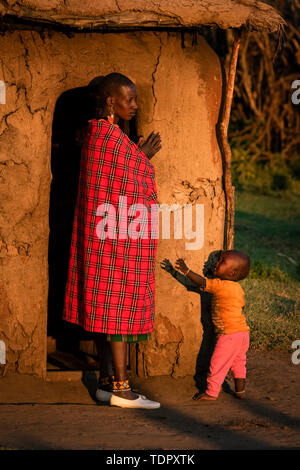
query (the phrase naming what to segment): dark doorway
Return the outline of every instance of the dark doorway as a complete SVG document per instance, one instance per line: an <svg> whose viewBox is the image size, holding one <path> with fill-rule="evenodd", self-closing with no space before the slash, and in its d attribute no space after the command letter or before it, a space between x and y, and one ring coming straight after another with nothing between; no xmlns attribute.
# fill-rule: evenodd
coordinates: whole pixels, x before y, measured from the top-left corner
<svg viewBox="0 0 300 470"><path fill-rule="evenodd" d="M82 329L62 320L62 315L66 282L67 278L74 212L78 188L81 149L88 120L93 117L93 102L89 87L80 87L68 91L62 94L57 101L53 119L51 161L52 181L51 186L49 220L50 229L48 259L49 267L48 320L47 329L48 343L47 370L72 370L93 369L98 367L93 337ZM119 122L120 127L129 135L132 140L136 141L136 124L135 120L128 123Z"/></svg>
<svg viewBox="0 0 300 470"><path fill-rule="evenodd" d="M48 321L47 329L48 341L48 369L54 368L63 369L77 369L81 367L81 360L85 358L80 353L80 342L84 334L81 329L61 320L62 316L65 286L67 278L70 246L74 212L77 193L80 162L81 147L85 127L90 116L87 86L67 91L61 95L57 101L53 119L52 132L51 166L52 178L50 197L49 225L50 229L48 258L49 268Z"/></svg>

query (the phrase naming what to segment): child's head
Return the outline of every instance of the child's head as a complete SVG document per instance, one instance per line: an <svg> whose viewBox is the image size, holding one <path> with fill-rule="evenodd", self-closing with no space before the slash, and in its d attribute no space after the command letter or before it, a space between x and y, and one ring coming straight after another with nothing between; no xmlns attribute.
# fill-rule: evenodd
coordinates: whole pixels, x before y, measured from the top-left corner
<svg viewBox="0 0 300 470"><path fill-rule="evenodd" d="M239 281L246 278L249 272L250 268L250 259L248 255L239 251L235 250L230 250L226 251L222 251L219 259L216 264L214 268L214 275L219 278L223 280Z"/></svg>

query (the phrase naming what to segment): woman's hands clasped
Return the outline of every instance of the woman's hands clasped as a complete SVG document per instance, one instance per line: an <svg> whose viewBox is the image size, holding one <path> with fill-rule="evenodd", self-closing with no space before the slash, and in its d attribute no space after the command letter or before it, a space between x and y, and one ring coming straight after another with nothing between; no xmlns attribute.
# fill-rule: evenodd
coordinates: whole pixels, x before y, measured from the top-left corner
<svg viewBox="0 0 300 470"><path fill-rule="evenodd" d="M138 145L143 152L144 152L148 159L151 159L161 148L161 137L159 133L155 133L152 131L146 140L146 141L142 138L139 140Z"/></svg>

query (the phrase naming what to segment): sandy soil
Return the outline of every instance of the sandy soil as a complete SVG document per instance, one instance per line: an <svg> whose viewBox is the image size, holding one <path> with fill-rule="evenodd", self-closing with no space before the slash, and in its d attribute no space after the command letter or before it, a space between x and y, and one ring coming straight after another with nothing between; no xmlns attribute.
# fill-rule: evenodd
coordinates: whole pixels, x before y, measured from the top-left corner
<svg viewBox="0 0 300 470"><path fill-rule="evenodd" d="M224 384L223 390L216 403L198 403L190 399L197 390L193 377L174 379L167 377L157 377L146 380L139 378L133 379L136 389L161 402L161 408L153 411L139 410L129 410L96 404L93 398L96 385L94 372L88 372L82 380L59 381L56 379L48 382L28 376L8 375L0 379L0 448L45 450L78 449L93 450L140 449L235 449L300 449L300 443L300 367L291 363L291 355L285 352L263 352L251 351L248 356L248 370L247 399L243 401L235 399L232 394L233 380L229 377Z"/></svg>

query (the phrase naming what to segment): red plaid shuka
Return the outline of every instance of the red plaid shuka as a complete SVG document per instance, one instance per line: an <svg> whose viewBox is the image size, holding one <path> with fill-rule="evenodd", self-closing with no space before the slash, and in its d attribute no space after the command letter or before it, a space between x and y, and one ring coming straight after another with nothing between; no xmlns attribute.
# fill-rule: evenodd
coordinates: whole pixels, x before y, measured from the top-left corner
<svg viewBox="0 0 300 470"><path fill-rule="evenodd" d="M82 152L78 194L76 204L70 253L69 271L66 287L63 319L81 326L88 331L115 334L143 334L153 331L155 288L154 267L157 238L150 235L154 220L150 216L155 204L158 204L156 191L154 169L145 155L118 127L101 120L91 120L89 126ZM148 238L140 237L135 239L122 229L118 220L123 208L119 205L120 197L127 197L128 212L132 204L144 204L146 216L135 230L148 230ZM105 220L116 220L116 224L109 237L98 237L111 226L108 222L102 231L106 214L115 214L115 219L109 215ZM97 208L106 203L114 206L114 211L105 213ZM128 226L136 219L129 211Z"/></svg>

